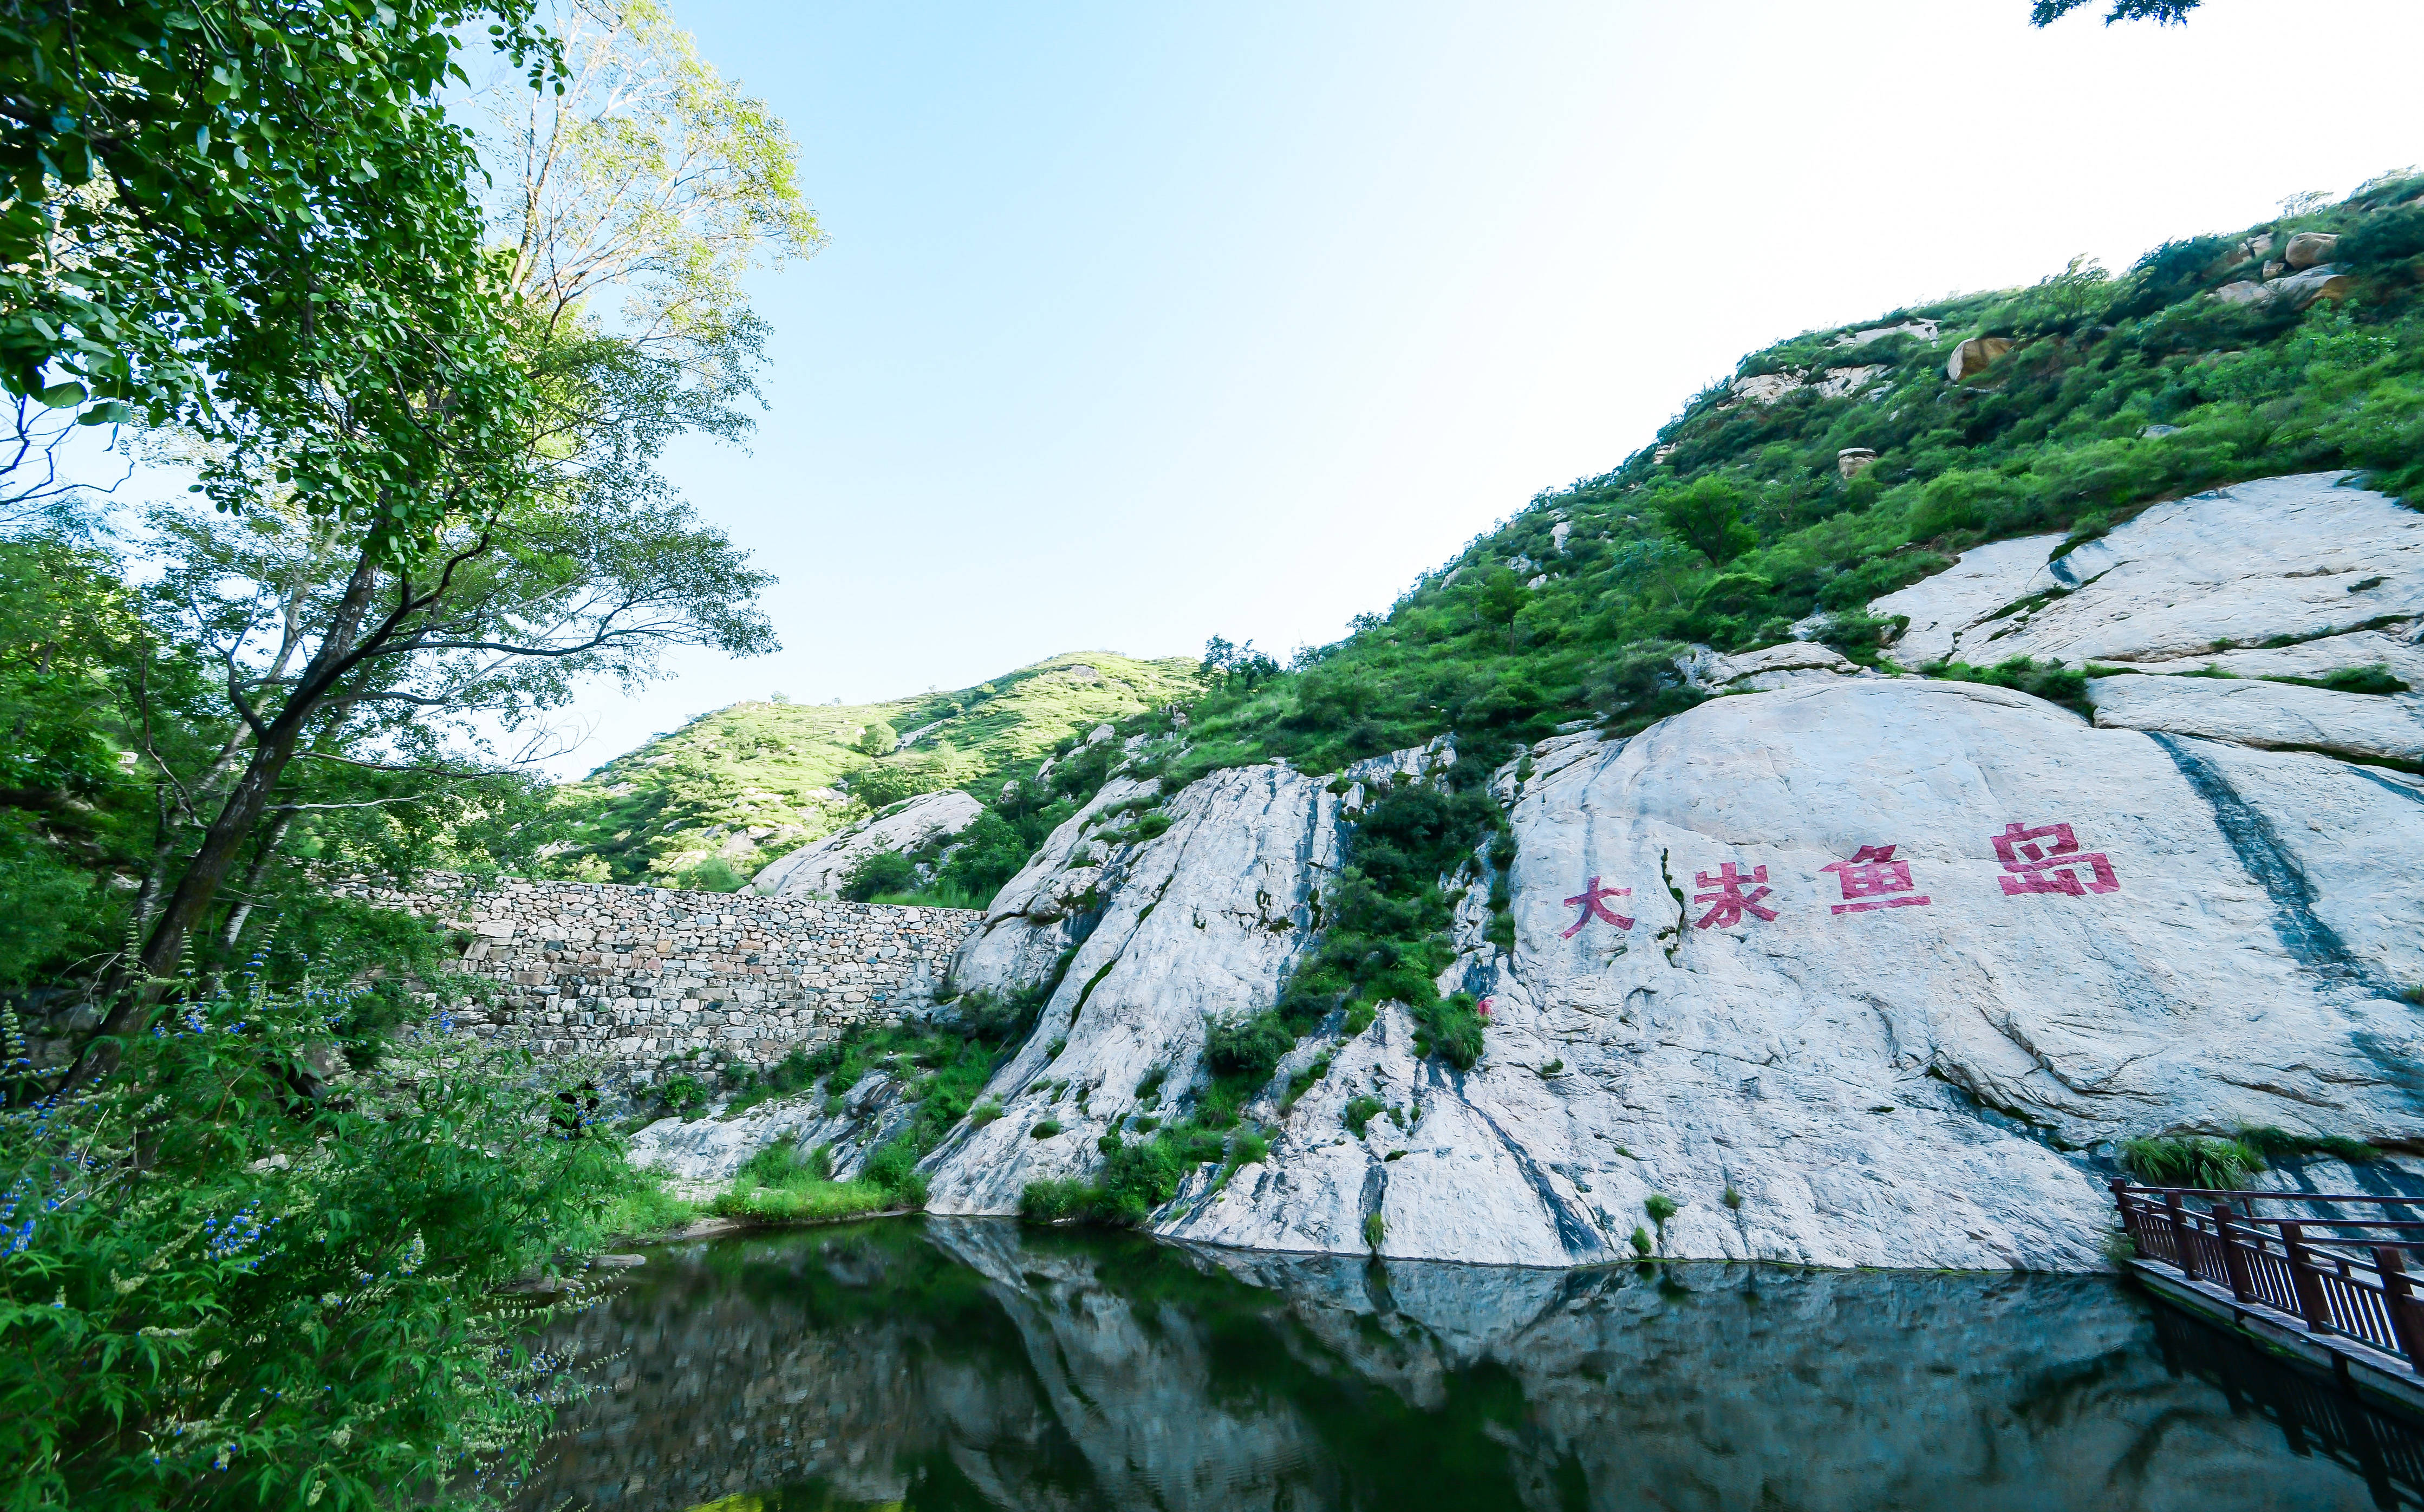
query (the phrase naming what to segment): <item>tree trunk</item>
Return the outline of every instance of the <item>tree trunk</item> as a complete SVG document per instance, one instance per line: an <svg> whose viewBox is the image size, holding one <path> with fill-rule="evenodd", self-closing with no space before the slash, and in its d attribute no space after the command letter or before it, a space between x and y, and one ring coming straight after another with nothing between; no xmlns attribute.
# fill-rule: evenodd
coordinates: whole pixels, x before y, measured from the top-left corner
<svg viewBox="0 0 2424 1512"><path fill-rule="evenodd" d="M254 895L293 820L289 811L273 821L263 836L239 886L243 896L231 911L221 934L220 943L223 951L231 952L240 942L246 923L255 905Z"/></svg>
<svg viewBox="0 0 2424 1512"><path fill-rule="evenodd" d="M275 719L262 732L246 767L167 900L136 961L113 975L109 995L116 1000L99 1032L103 1041L123 1041L141 1029L164 980L177 968L186 940L202 926L218 888L263 816L309 724L335 691L366 617L378 578L377 563L367 541L321 645ZM82 1083L113 1068L119 1058L110 1044L99 1042L79 1065L72 1080Z"/></svg>

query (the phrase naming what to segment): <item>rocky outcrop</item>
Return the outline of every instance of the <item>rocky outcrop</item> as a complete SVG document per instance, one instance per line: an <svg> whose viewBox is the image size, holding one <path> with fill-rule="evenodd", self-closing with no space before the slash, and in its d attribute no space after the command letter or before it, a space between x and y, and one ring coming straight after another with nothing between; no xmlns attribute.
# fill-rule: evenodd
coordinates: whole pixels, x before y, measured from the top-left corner
<svg viewBox="0 0 2424 1512"><path fill-rule="evenodd" d="M1997 618L2030 593L2030 584L2043 573L2049 553L2063 542L2060 535L2043 535L1996 542L1963 554L1952 567L1871 603L1871 614L1906 619L1906 629L1886 652L1887 659L1911 671L1959 659L1963 633Z"/></svg>
<svg viewBox="0 0 2424 1512"><path fill-rule="evenodd" d="M2424 721L2410 699L2340 692L2257 679L2220 679L2199 676L2126 676L2090 679L2087 692L2098 725L2206 737L2263 749L2314 750L2360 760L2383 762L2414 770L2424 765Z"/></svg>
<svg viewBox="0 0 2424 1512"><path fill-rule="evenodd" d="M1480 880L1459 912L1460 959L1441 980L1487 1000L1487 1053L1465 1073L1413 1054L1413 1025L1394 1008L1354 1038L1335 1022L1300 1046L1245 1113L1269 1132L1269 1154L1222 1179L1205 1167L1155 1219L1158 1233L1229 1245L1557 1265L1629 1255L1636 1228L1670 1253L1851 1265L2095 1266L2113 1152L2124 1138L2269 1125L2298 1135L2424 1143L2424 1017L2400 995L2424 964L2400 857L2424 845L2424 786L2397 773L2259 745L2358 749L2356 710L2406 721L2403 702L2270 682L2162 676L2300 635L2343 658L2408 644L2369 625L2424 611L2424 518L2330 476L2270 480L2158 507L2049 563L2049 538L2001 544L1870 610L1911 614L1910 634L1975 663L2021 655L2145 668L2094 682L2098 722L2007 689L1870 675L1806 644L1692 664L1693 681L1729 693L1624 740L1583 731L1542 743L1497 778L1514 836L1512 951L1490 944ZM958 988L1009 983L1075 946L1041 1030L991 1086L1011 1114L932 1157L938 1211L1006 1213L1029 1180L1091 1173L1099 1135L1186 1101L1210 1021L1268 1005L1308 941L1344 833L1379 772L1369 764L1332 782L1273 765L1219 772L1169 799L1170 832L1107 856L1084 854L1082 815L1012 884L953 965ZM2185 709L2215 692L2250 701L2245 719L2129 718L2126 708ZM2320 739L2257 739L2257 711L2278 724L2294 708ZM1438 772L1444 750L1392 757L1398 775ZM1074 931L1063 900L1081 880L1094 923ZM1321 1058L1327 1073L1284 1106L1288 1078ZM1653 1195L1678 1204L1662 1232L1647 1217Z"/></svg>
<svg viewBox="0 0 2424 1512"><path fill-rule="evenodd" d="M1342 818L1360 810L1369 786L1382 778L1427 773L1454 760L1442 747L1359 764L1337 782L1273 765L1224 770L1189 786L1163 807L1172 823L1164 835L1071 867L1099 898L1033 1036L988 1086L1006 1114L984 1128L963 1128L932 1157L931 1208L943 1213L1010 1213L1029 1181L1090 1174L1101 1162L1094 1139L1131 1113L1147 1113L1194 1080L1210 1024L1268 1006L1317 925L1316 896L1339 865ZM1038 926L1034 899L1060 897L1076 877L1054 886L1034 864L1006 887L982 933L971 939L952 963L952 983L962 991L1018 986L1048 949L1076 933L1061 917ZM1094 851L1084 813L1057 831L1037 861ZM1036 1139L1031 1130L1050 1119L1064 1132ZM1147 1089L1156 1070L1170 1079L1166 1092Z"/></svg>
<svg viewBox="0 0 2424 1512"><path fill-rule="evenodd" d="M2300 232L2289 237L2284 249L2283 260L2290 269L2304 270L2332 262L2338 237L2336 233Z"/></svg>
<svg viewBox="0 0 2424 1512"><path fill-rule="evenodd" d="M1998 337L1977 337L1962 341L1947 358L1946 374L1949 381L1961 382L1981 373L2009 353L2014 343L2008 339Z"/></svg>
<svg viewBox="0 0 2424 1512"><path fill-rule="evenodd" d="M2094 1268L2122 1140L2247 1128L2424 1150L2424 1015L2406 995L2424 973L2424 899L2409 883L2424 827L2413 695L2282 683L2378 666L2350 689L2424 670L2424 519L2333 474L2267 480L2153 507L2096 539L2003 542L1868 609L1910 624L1894 654L1906 663L2032 658L2084 668L2095 719L2006 688L1883 675L1805 642L1681 663L1709 701L1625 740L1583 728L1537 744L1491 777L1515 845L1506 874L1481 851L1454 878L1458 956L1438 986L1475 994L1488 1020L1482 1059L1463 1072L1415 1052L1414 1023L1393 1005L1359 1035L1335 1016L1300 1044L1243 1109L1268 1150L1231 1171L1203 1166L1152 1218L1156 1233L1236 1248L1557 1265L1621 1259L1646 1244L1673 1255L1852 1265ZM938 1213L1008 1214L1030 1181L1093 1175L1104 1137L1185 1113L1204 1086L1209 1026L1270 1005L1315 936L1356 819L1381 783L1441 781L1458 754L1442 743L1317 775L1275 763L1219 772L1174 793L1124 768L1006 886L951 963L957 993L1053 985L1037 1031L989 1084L1006 1115L953 1134L926 1162ZM2424 1189L2407 1155L2315 1180ZM1491 883L1503 881L1513 942L1492 928Z"/></svg>
<svg viewBox="0 0 2424 1512"><path fill-rule="evenodd" d="M911 852L961 833L983 814L982 804L959 789L947 789L915 796L863 823L790 852L761 869L750 884L752 892L776 898L836 899L853 872L870 856L885 852Z"/></svg>
<svg viewBox="0 0 2424 1512"><path fill-rule="evenodd" d="M1985 666L2020 656L2079 666L2094 662L2202 667L2215 653L2320 640L2424 618L2424 516L2349 483L2348 473L2320 473L2264 479L2155 506L2105 534L2046 562L2050 536L2001 543L1966 554L1953 570L1872 603L1871 613L1907 614L1912 625L1890 654L1906 667L1949 659Z"/></svg>

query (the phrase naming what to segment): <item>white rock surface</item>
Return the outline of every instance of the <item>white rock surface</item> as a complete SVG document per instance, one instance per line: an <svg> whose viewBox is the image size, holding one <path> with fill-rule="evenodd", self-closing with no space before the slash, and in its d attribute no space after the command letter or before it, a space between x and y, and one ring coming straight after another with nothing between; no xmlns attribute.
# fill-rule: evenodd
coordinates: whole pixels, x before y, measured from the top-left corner
<svg viewBox="0 0 2424 1512"><path fill-rule="evenodd" d="M2424 1124L2424 1055L2416 1010L2389 995L2416 956L2403 871L2373 862L2424 840L2416 787L2323 761L2090 725L2044 702L1995 688L1838 676L1822 684L1716 700L1625 742L1579 734L1542 744L1514 806L1516 953L1503 958L1477 938L1487 909L1467 912L1472 951L1448 979L1491 996L1487 1056L1468 1074L1412 1057L1411 1022L1390 1010L1284 1117L1268 1092L1248 1113L1274 1125L1270 1156L1216 1189L1207 1169L1159 1217L1161 1233L1249 1248L1357 1251L1378 1213L1384 1255L1560 1265L1622 1256L1653 1192L1682 1204L1663 1238L1668 1252L1850 1265L2094 1266L2106 1199L2089 1154L2130 1135L2270 1124L2305 1133L2411 1138ZM1028 1179L1091 1171L1095 1136L1129 1110L1147 1071L1172 1067L1168 1096L1190 1077L1208 1020L1268 1003L1301 942L1307 898L1338 859L1337 819L1358 797L1268 766L1209 777L1171 803L1187 820L1138 857L1056 995L1042 1031L994 1085L1014 1115L940 1152L933 1178L940 1211L1006 1212ZM2008 826L2072 825L2081 862L2014 873L1994 848ZM2307 832L2304 863L2272 838L2304 805L2334 805L2380 839ZM1721 868L1730 864L1758 909L1725 917ZM1388 1108L1354 1138L1342 1112L1361 1093ZM1576 906L1595 877L1623 929ZM1026 1130L1049 1109L1066 1132L1037 1141Z"/></svg>
<svg viewBox="0 0 2424 1512"><path fill-rule="evenodd" d="M1832 344L1838 346L1861 346L1885 338L1907 334L1931 344L1938 340L1939 324L1932 319L1915 319L1895 325L1870 327L1849 332L1838 337Z"/></svg>
<svg viewBox="0 0 2424 1512"><path fill-rule="evenodd" d="M955 788L916 796L890 812L787 854L761 870L750 884L754 892L773 897L835 898L856 867L874 853L912 851L936 839L957 835L975 821L984 811L977 800Z"/></svg>
<svg viewBox="0 0 2424 1512"><path fill-rule="evenodd" d="M1313 928L1312 896L1338 865L1340 815L1363 806L1363 786L1388 775L1452 765L1453 756L1441 749L1358 764L1340 786L1276 765L1234 769L1204 778L1167 802L1172 828L1115 859L1103 874L1104 912L1077 947L1032 1037L989 1085L1007 1115L985 1129L961 1129L932 1159L931 1210L947 1213L1009 1213L1029 1181L1091 1173L1102 1161L1093 1141L1114 1121L1140 1108L1139 1089L1156 1068L1169 1073L1168 1100L1193 1079L1210 1023L1269 1006ZM1012 986L1038 952L990 931L965 946L951 971L960 989ZM1030 1131L1048 1117L1066 1132L1038 1140ZM1014 902L1027 872L1007 886L997 909Z"/></svg>
<svg viewBox="0 0 2424 1512"><path fill-rule="evenodd" d="M2343 486L2344 472L2268 478L2157 506L2033 572L2012 595L1962 624L1962 614L2010 586L2008 579L1973 584L1975 593L1931 589L1934 579L1873 602L1872 613L1911 613L1913 624L1895 652L1905 666L1933 660L1938 642L1919 642L1922 618L1953 627L1951 656L1981 666L2022 655L2077 665L2094 661L2139 664L2198 658L2271 640L2310 641L2424 615L2424 517L2371 491ZM2025 543L2012 542L1969 553L1962 563L1994 550L2005 569L2017 564ZM1911 607L1931 603L1925 617Z"/></svg>
<svg viewBox="0 0 2424 1512"><path fill-rule="evenodd" d="M845 1180L856 1174L869 1154L914 1115L914 1106L901 1099L897 1085L887 1074L871 1072L845 1096L841 1109L827 1115L821 1091L766 1102L730 1118L709 1116L687 1120L669 1116L648 1124L630 1138L628 1158L638 1168L662 1171L695 1190L728 1186L742 1167L761 1150L779 1141L791 1143L803 1154L821 1144L829 1148L834 1175Z"/></svg>
<svg viewBox="0 0 2424 1512"><path fill-rule="evenodd" d="M2064 540L2058 533L1995 542L1962 554L1951 568L1871 602L1868 613L1878 617L1908 616L1909 625L1885 654L1889 661L1913 670L1953 659L1962 634L2028 594L2031 581L2044 570L2049 552Z"/></svg>
<svg viewBox="0 0 2424 1512"><path fill-rule="evenodd" d="M2098 725L2203 736L2264 749L2316 750L2364 760L2424 761L2424 724L2409 698L2350 693L2262 680L2134 675L2089 679L2087 694Z"/></svg>
<svg viewBox="0 0 2424 1512"><path fill-rule="evenodd" d="M2424 627L2409 626L2396 633L2369 630L2322 638L2285 646L2230 650L2204 657L2145 664L2145 670L2157 672L2197 671L2211 667L2243 677L2295 677L2321 679L2335 673L2382 665L2415 688L2424 689L2424 648L2414 639Z"/></svg>
<svg viewBox="0 0 2424 1512"><path fill-rule="evenodd" d="M1705 688L1729 692L1756 692L1859 673L1861 669L1832 647L1813 642L1790 642L1731 656L1718 656L1695 663L1686 674L1689 679Z"/></svg>

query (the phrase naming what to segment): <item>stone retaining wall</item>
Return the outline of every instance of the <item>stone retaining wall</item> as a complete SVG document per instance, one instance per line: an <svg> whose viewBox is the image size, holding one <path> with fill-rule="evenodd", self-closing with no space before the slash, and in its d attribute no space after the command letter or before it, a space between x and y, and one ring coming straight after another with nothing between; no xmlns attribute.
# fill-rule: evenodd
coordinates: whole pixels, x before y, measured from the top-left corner
<svg viewBox="0 0 2424 1512"><path fill-rule="evenodd" d="M527 1041L541 1055L598 1060L619 1080L651 1082L683 1066L772 1065L793 1048L820 1044L855 1026L913 1016L931 1007L953 952L983 917L975 911L771 898L582 883L510 880L484 884L436 875L411 892L358 881L334 884L331 892L434 917L456 934L462 953L454 969L492 982L494 991L457 1011L456 1023L478 1036Z"/></svg>

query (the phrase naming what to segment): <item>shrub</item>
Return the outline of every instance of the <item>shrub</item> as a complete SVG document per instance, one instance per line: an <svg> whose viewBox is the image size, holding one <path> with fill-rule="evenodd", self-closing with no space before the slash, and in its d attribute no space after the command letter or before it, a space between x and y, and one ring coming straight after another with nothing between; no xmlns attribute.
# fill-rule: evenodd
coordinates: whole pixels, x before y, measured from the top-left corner
<svg viewBox="0 0 2424 1512"><path fill-rule="evenodd" d="M1648 1230L1637 1225L1630 1234L1630 1243L1637 1255L1646 1258L1652 1252L1653 1242Z"/></svg>
<svg viewBox="0 0 2424 1512"><path fill-rule="evenodd" d="M1019 1207L1020 1217L1030 1220L1047 1222L1070 1221L1084 1216L1092 1209L1094 1194L1092 1185L1078 1180L1058 1179L1030 1182L1022 1189Z"/></svg>
<svg viewBox="0 0 2424 1512"><path fill-rule="evenodd" d="M690 1117L705 1107L710 1099L710 1090L703 1082L686 1074L676 1074L660 1082L655 1090L657 1102L669 1112L685 1117Z"/></svg>
<svg viewBox="0 0 2424 1512"><path fill-rule="evenodd" d="M1379 1099L1367 1095L1358 1095L1348 1101L1344 1109L1344 1122L1347 1128L1359 1138L1364 1138L1371 1119L1384 1111L1385 1106Z"/></svg>
<svg viewBox="0 0 2424 1512"><path fill-rule="evenodd" d="M2086 675L2050 661L2041 665L2025 657L2011 659L1991 668L1980 668L1954 662L1932 669L1933 675L1946 679L2004 687L2031 694L2092 718L2094 710L2086 698Z"/></svg>
<svg viewBox="0 0 2424 1512"><path fill-rule="evenodd" d="M1207 1062L1217 1075L1240 1077L1257 1085L1268 1079L1296 1041L1276 1013L1268 1011L1251 1016L1214 1023L1207 1030L1205 1055Z"/></svg>
<svg viewBox="0 0 2424 1512"><path fill-rule="evenodd" d="M1705 555L1711 563L1720 567L1759 545L1757 533L1742 519L1745 498L1740 489L1722 477L1707 476L1660 493L1650 501L1649 508L1666 532L1679 542Z"/></svg>
<svg viewBox="0 0 2424 1512"><path fill-rule="evenodd" d="M1725 1206L1731 1210L1737 1211L1743 1206L1744 1197L1740 1191L1730 1184L1724 1190L1722 1200Z"/></svg>
<svg viewBox="0 0 2424 1512"><path fill-rule="evenodd" d="M133 1037L117 1070L87 1089L0 1113L0 1187L20 1206L0 1251L0 1391L14 1505L140 1509L199 1505L387 1506L409 1489L525 1468L565 1387L523 1342L552 1312L498 1303L508 1283L594 1251L640 1183L613 1130L582 1118L557 1122L571 1081L521 1051L464 1039L439 1023L409 1025L388 1043L374 1074L323 1101L296 1095L329 1049L327 1019L346 1010L344 994L291 996L261 991L183 1001L163 1013L159 1033Z"/></svg>
<svg viewBox="0 0 2424 1512"><path fill-rule="evenodd" d="M983 1127L999 1119L1005 1111L997 1098L988 1097L974 1105L967 1116L968 1121L973 1126Z"/></svg>
<svg viewBox="0 0 2424 1512"><path fill-rule="evenodd" d="M1644 1210L1656 1229L1659 1242L1663 1248L1665 1227L1680 1209L1680 1204L1663 1193L1652 1193L1644 1201Z"/></svg>
<svg viewBox="0 0 2424 1512"><path fill-rule="evenodd" d="M1063 1126L1057 1119L1047 1118L1036 1122L1029 1130L1029 1137L1037 1140L1054 1137L1063 1131Z"/></svg>
<svg viewBox="0 0 2424 1512"><path fill-rule="evenodd" d="M877 851L866 857L853 867L839 890L843 899L867 903L880 894L903 892L914 886L917 881L917 865L908 855L895 851Z"/></svg>
<svg viewBox="0 0 2424 1512"><path fill-rule="evenodd" d="M1377 1211L1367 1215L1364 1219L1362 1230L1364 1241L1370 1251L1378 1253L1385 1237L1386 1228L1383 1215Z"/></svg>
<svg viewBox="0 0 2424 1512"><path fill-rule="evenodd" d="M677 885L688 890L733 894L747 885L747 880L722 855L710 855L680 873L677 879Z"/></svg>
<svg viewBox="0 0 2424 1512"><path fill-rule="evenodd" d="M2211 1190L2233 1189L2266 1164L2258 1151L2238 1140L2208 1138L2142 1138L2124 1140L2119 1152L2120 1163L2142 1182L2149 1186L2188 1187Z"/></svg>

